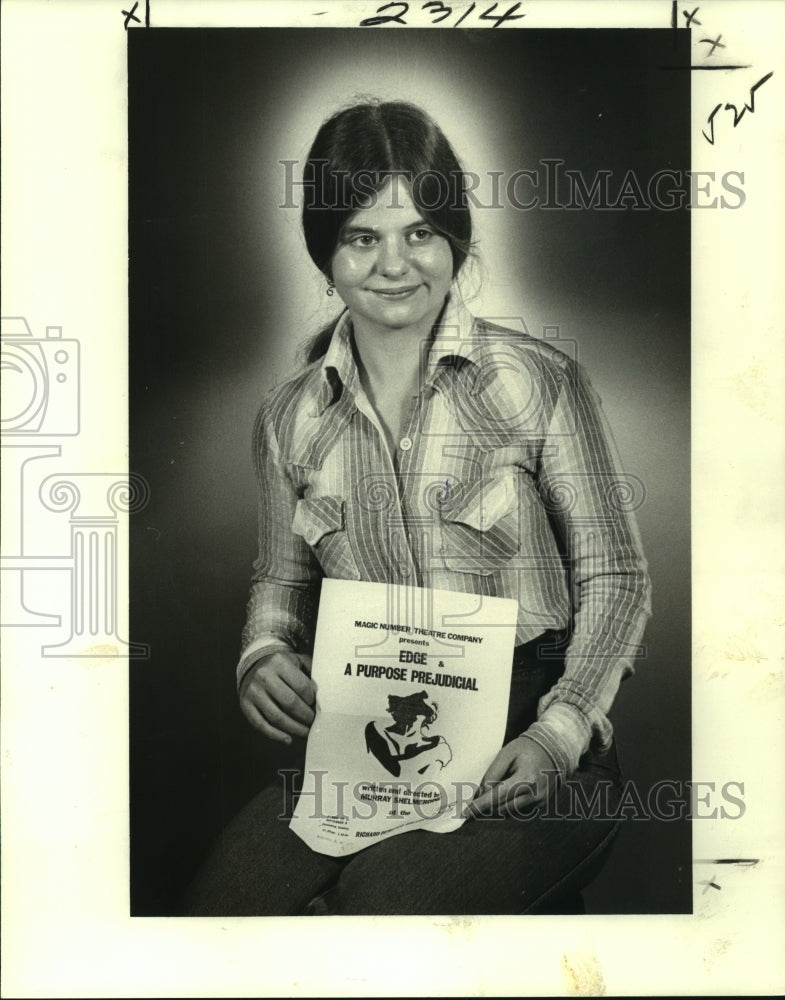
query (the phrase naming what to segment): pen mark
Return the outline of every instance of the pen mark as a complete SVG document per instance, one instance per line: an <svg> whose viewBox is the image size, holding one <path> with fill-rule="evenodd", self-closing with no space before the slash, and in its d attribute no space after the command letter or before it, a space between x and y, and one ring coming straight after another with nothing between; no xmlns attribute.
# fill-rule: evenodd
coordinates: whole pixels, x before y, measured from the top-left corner
<svg viewBox="0 0 785 1000"><path fill-rule="evenodd" d="M750 88L750 99L749 103L745 103L740 113L735 105L728 103L725 104L725 110L733 110L734 114L734 119L733 126L736 127L748 110L751 114L755 112L755 91L773 76L773 71L771 71Z"/></svg>
<svg viewBox="0 0 785 1000"><path fill-rule="evenodd" d="M131 21L141 24L140 18L136 16L136 11L139 6L138 0L134 4L130 11L122 10L121 12L124 16L124 27L127 32L129 25ZM145 5L144 26L150 28L150 0L145 0Z"/></svg>
<svg viewBox="0 0 785 1000"><path fill-rule="evenodd" d="M731 864L747 867L753 867L759 863L761 859L731 858L722 858L718 859L694 859L693 864L727 865Z"/></svg>
<svg viewBox="0 0 785 1000"><path fill-rule="evenodd" d="M721 892L721 886L713 881L713 875L712 878L708 880L701 880L698 884L704 886L703 893L701 894L705 895L709 888L713 888Z"/></svg>
<svg viewBox="0 0 785 1000"><path fill-rule="evenodd" d="M127 31L130 21L132 20L140 24L141 24L141 20L134 14L138 6L138 2L136 2L130 12L125 10L120 11L125 16L124 27Z"/></svg>
<svg viewBox="0 0 785 1000"><path fill-rule="evenodd" d="M687 22L685 26L686 28L690 28L693 23L697 26L701 26L702 22L698 21L696 17L697 13L700 8L696 7L692 12L682 11L682 14L685 18Z"/></svg>
<svg viewBox="0 0 785 1000"><path fill-rule="evenodd" d="M454 26L458 27L463 20L473 11L476 5L474 2L470 6L459 19Z"/></svg>
<svg viewBox="0 0 785 1000"><path fill-rule="evenodd" d="M441 16L432 18L433 23L439 23L451 15L452 11L451 7L446 6L439 0L427 0L422 6L423 10L432 10L434 15L440 14Z"/></svg>
<svg viewBox="0 0 785 1000"><path fill-rule="evenodd" d="M418 8L405 0L392 0L377 7L375 15L359 21L359 27L377 27L391 24L407 26L406 16L417 16L418 11L428 15L431 24L440 24L455 13L454 7L439 0L425 0ZM505 11L497 13L498 2L492 3L476 15L478 21L491 21L493 28L498 28L505 23L526 18L526 13L518 13L521 6L520 0L508 7ZM477 9L477 4L473 1L452 26L457 27Z"/></svg>
<svg viewBox="0 0 785 1000"><path fill-rule="evenodd" d="M699 44L705 43L712 46L709 52L708 51L708 56L712 56L716 48L726 48L726 46L721 43L722 34L719 34L716 40L713 40L708 38L700 39Z"/></svg>
<svg viewBox="0 0 785 1000"><path fill-rule="evenodd" d="M735 104L725 103L724 110L732 110L734 116L733 127L736 128L748 110L751 114L755 112L755 92L761 86L773 75L773 71L771 71L750 88L750 97L749 102L744 104L740 112ZM724 106L720 103L713 109L706 122L711 125L711 132L708 136L704 129L702 133L705 139L713 146L715 140L714 129L714 124L713 120L718 111Z"/></svg>
<svg viewBox="0 0 785 1000"><path fill-rule="evenodd" d="M706 122L711 125L711 136L709 137L703 129L702 134L710 144L714 145L714 127L713 120L718 111L722 108L722 104L720 103L713 109Z"/></svg>
<svg viewBox="0 0 785 1000"><path fill-rule="evenodd" d="M709 71L720 70L734 70L751 68L751 64L714 64L712 65L663 65L658 67L658 69L665 70L705 70Z"/></svg>

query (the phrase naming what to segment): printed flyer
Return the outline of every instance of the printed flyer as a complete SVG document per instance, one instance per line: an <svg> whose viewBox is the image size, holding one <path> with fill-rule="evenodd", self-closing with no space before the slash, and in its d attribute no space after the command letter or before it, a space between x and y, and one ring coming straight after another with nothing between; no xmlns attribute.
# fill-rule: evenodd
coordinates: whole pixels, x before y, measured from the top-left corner
<svg viewBox="0 0 785 1000"><path fill-rule="evenodd" d="M513 600L419 588L325 579L322 588L311 674L317 686L316 714L308 739L303 787L290 826L313 850L336 857L351 854L383 838L419 828L442 833L457 829L463 822L461 814L503 742L518 604Z"/></svg>

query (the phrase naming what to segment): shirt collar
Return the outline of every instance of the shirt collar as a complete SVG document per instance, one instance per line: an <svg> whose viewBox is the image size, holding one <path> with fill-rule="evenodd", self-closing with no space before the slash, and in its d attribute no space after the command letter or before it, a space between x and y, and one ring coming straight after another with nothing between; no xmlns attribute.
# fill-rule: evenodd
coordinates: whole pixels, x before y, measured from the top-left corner
<svg viewBox="0 0 785 1000"><path fill-rule="evenodd" d="M482 379L483 357L487 347L478 336L481 324L463 303L450 296L438 321L428 360L425 384L430 385L446 370L464 381L469 392L473 395L482 389Z"/></svg>
<svg viewBox="0 0 785 1000"><path fill-rule="evenodd" d="M468 391L474 396L483 388L481 375L483 355L487 349L477 337L477 321L464 304L449 296L436 326L426 368L425 385L431 385L444 370L451 371L466 382ZM352 344L352 324L348 309L338 319L327 351L320 366L321 380L316 400L316 415L321 415L325 409L339 398L343 388L355 396L359 380Z"/></svg>
<svg viewBox="0 0 785 1000"><path fill-rule="evenodd" d="M321 416L325 409L340 397L343 387L354 395L358 381L358 375L353 355L351 334L352 330L351 320L347 309L338 318L326 353L320 367L320 383L315 404L315 415Z"/></svg>

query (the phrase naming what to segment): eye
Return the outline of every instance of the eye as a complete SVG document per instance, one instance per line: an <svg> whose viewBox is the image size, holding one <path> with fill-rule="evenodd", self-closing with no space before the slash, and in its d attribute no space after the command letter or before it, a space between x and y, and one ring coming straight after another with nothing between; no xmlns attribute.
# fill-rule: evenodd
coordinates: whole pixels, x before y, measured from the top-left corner
<svg viewBox="0 0 785 1000"><path fill-rule="evenodd" d="M349 237L346 241L348 245L362 248L374 246L376 242L376 238L373 234L367 233L359 233Z"/></svg>
<svg viewBox="0 0 785 1000"><path fill-rule="evenodd" d="M409 235L410 242L417 244L426 242L435 235L431 229L421 227L412 231Z"/></svg>

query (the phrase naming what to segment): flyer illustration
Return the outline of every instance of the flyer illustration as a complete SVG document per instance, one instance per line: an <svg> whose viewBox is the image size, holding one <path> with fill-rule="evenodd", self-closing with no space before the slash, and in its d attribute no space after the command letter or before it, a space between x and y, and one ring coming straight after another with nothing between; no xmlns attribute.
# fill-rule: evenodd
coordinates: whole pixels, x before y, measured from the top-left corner
<svg viewBox="0 0 785 1000"><path fill-rule="evenodd" d="M337 857L352 853L374 841L414 829L446 833L462 825L461 812L481 782L486 769L503 744L517 612L516 601L421 588L328 579L323 582L311 675L317 686L316 716L308 738L303 786L290 827L314 850Z"/></svg>

